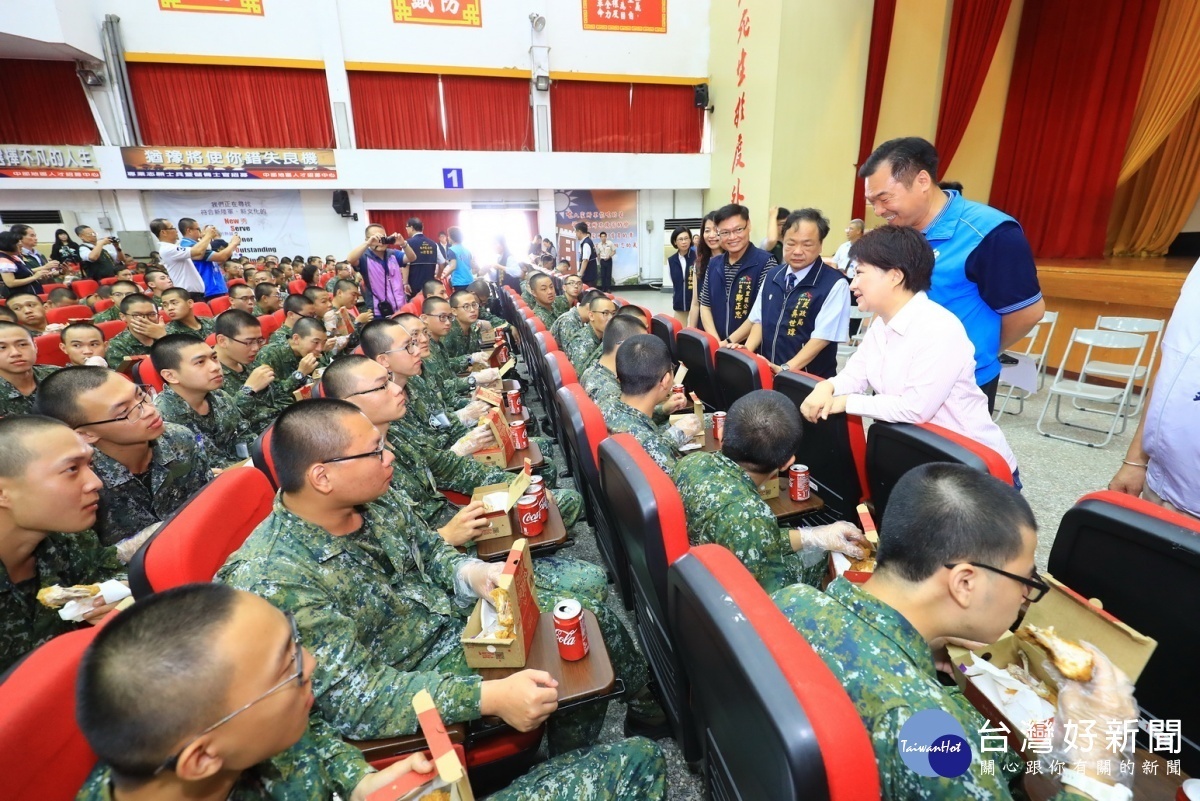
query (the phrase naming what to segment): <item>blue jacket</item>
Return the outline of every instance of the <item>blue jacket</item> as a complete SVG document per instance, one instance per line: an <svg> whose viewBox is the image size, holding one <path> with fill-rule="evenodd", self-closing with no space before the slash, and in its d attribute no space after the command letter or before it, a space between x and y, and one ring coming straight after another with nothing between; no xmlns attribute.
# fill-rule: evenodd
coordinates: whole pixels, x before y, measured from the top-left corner
<svg viewBox="0 0 1200 801"><path fill-rule="evenodd" d="M726 293L725 277L727 253L714 256L707 267L705 279L710 301L710 308L719 339L724 340L747 319L757 297L762 272L771 257L770 253L750 243L737 266L737 276Z"/></svg>
<svg viewBox="0 0 1200 801"><path fill-rule="evenodd" d="M694 287L694 270L695 254L689 251L684 264L680 264L680 258L678 250L668 258L668 267L673 287L673 310L687 312L689 307L689 298Z"/></svg>

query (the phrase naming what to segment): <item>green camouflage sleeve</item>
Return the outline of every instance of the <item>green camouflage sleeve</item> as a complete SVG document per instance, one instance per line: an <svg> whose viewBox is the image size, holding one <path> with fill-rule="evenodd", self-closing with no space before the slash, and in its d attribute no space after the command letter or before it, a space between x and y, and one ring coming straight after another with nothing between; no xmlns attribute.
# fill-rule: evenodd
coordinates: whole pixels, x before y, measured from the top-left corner
<svg viewBox="0 0 1200 801"><path fill-rule="evenodd" d="M335 729L319 717L310 717L309 729L303 739L285 754L296 752L297 762L303 760L312 765L321 767L335 792L343 799L349 799L357 786L365 776L374 771L364 758L360 750L344 741L337 733ZM316 798L317 794L309 794L307 798ZM281 755L272 761L277 761L285 755Z"/></svg>
<svg viewBox="0 0 1200 801"><path fill-rule="evenodd" d="M460 567L471 559L448 544L437 531L430 528L414 513L412 501L398 490L393 489L375 502L386 507L392 513L388 523L393 525L393 529L414 542L423 564L425 573L437 584L452 595L456 593L455 578Z"/></svg>

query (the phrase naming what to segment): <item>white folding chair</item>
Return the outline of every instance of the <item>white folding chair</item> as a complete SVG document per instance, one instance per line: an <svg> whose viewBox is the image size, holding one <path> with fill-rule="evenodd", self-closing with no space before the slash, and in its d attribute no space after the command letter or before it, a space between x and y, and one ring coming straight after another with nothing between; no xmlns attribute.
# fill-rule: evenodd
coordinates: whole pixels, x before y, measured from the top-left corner
<svg viewBox="0 0 1200 801"><path fill-rule="evenodd" d="M1047 399L1037 423L1037 431L1044 436L1094 447L1105 447L1111 440L1120 424L1120 433L1124 432L1135 375L1141 365L1147 339L1147 335L1092 329L1074 329L1062 361L1062 365L1048 389ZM1136 349L1136 356L1131 363L1114 363L1126 370L1125 385L1116 387L1088 382L1086 373L1082 371L1078 380L1069 380L1064 377L1072 348L1076 343L1085 346L1084 364L1089 363L1094 348L1132 351ZM1061 419L1061 401L1063 397L1095 403L1115 404L1117 408L1112 414L1112 422L1107 430L1077 422L1069 422ZM1104 433L1106 438L1097 443L1043 431L1043 423L1052 400L1055 405L1055 420L1061 425Z"/></svg>
<svg viewBox="0 0 1200 801"><path fill-rule="evenodd" d="M1135 417L1140 413L1143 401L1151 385L1151 375L1165 326L1165 321L1151 318L1113 317L1097 316L1096 329L1148 335L1154 334L1153 346L1145 365L1138 366L1133 375L1134 382L1141 384L1141 391L1133 393L1127 416ZM1122 380L1128 377L1129 366L1107 361L1098 360L1085 362L1083 369L1087 374L1105 378ZM1075 408L1103 414L1113 414L1110 410L1088 408L1077 399L1073 401Z"/></svg>
<svg viewBox="0 0 1200 801"><path fill-rule="evenodd" d="M1032 360L1037 370L1037 390L1041 390L1044 384L1049 347L1054 335L1058 318L1058 312L1047 311L1041 320L1037 322L1027 337L1027 343L1023 350L1008 350L1011 355L1024 356ZM1033 392L1013 386L1004 380L1004 371L1002 367L1001 384L1009 388L993 417L998 421L1006 409L1007 403L1014 397L1018 405L1017 411L1009 414L1022 414L1024 402ZM1041 338L1044 330L1045 336Z"/></svg>

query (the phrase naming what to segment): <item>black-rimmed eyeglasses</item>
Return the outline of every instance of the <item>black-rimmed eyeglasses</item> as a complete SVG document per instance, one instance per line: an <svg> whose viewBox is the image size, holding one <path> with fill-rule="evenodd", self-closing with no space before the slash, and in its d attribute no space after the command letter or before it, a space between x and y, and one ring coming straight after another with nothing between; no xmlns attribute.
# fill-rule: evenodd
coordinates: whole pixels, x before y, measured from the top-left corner
<svg viewBox="0 0 1200 801"><path fill-rule="evenodd" d="M384 461L384 453L386 449L381 445L378 449L374 451L344 456L323 460L321 464L327 464L367 458L372 457L378 458L381 463Z"/></svg>
<svg viewBox="0 0 1200 801"><path fill-rule="evenodd" d="M1025 599L1031 603L1037 603L1049 591L1050 587L1034 569L1032 576L1026 577L1020 576L983 563L971 562L964 563L953 563L943 565L948 569L952 569L960 564L966 564L1007 577L1024 585L1030 589Z"/></svg>
<svg viewBox="0 0 1200 801"><path fill-rule="evenodd" d="M92 421L78 424L72 427L75 430L85 427L117 422L135 422L143 418L147 413L146 404L151 404L156 396L155 390L147 385L137 385L137 392L134 405L124 415L100 421Z"/></svg>

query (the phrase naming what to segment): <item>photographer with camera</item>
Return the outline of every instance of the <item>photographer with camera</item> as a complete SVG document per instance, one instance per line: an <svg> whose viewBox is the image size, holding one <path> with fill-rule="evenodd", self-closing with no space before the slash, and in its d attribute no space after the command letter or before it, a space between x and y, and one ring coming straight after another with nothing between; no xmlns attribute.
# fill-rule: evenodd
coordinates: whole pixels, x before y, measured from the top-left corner
<svg viewBox="0 0 1200 801"><path fill-rule="evenodd" d="M206 254L211 250L210 245L219 234L212 225L205 226L196 242L189 247L184 247L179 243L180 232L167 218L155 218L150 223L151 231L159 242L158 252L163 264L175 287L180 287L186 290L193 301L205 301L205 283L192 259L204 259Z"/></svg>
<svg viewBox="0 0 1200 801"><path fill-rule="evenodd" d="M345 260L355 265L372 299L376 317L391 318L407 301L405 289L409 278L409 264L415 262L418 256L401 234L387 235L384 227L378 224L370 224L365 228L366 241L354 248ZM392 245L399 245L402 249L393 249Z"/></svg>
<svg viewBox="0 0 1200 801"><path fill-rule="evenodd" d="M120 239L114 236L107 236L102 239L97 239L97 234L90 226L80 225L73 230L80 239L79 253L81 262L81 271L86 278L98 281L104 278L115 277L125 259L120 247Z"/></svg>

